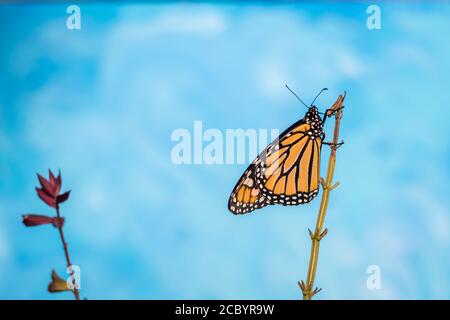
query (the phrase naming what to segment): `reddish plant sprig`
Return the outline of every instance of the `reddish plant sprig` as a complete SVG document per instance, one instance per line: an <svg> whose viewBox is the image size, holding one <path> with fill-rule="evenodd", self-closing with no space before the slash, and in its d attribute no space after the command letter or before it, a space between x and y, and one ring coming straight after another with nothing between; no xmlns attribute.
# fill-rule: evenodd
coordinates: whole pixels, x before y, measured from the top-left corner
<svg viewBox="0 0 450 320"><path fill-rule="evenodd" d="M45 179L45 178L38 174L37 175L39 181L41 185L41 188L36 187L37 194L43 202L52 207L56 209L59 207L59 204L65 202L69 198L70 190L62 194L59 194L62 184L62 180L61 173L59 173L58 178L54 176L51 170L49 170L49 180Z"/></svg>
<svg viewBox="0 0 450 320"><path fill-rule="evenodd" d="M43 215L31 214L27 214L22 216L24 225L28 227L38 226L48 224L52 224L55 228L62 227L64 223L64 218L60 217L61 218L55 217L50 217Z"/></svg>
<svg viewBox="0 0 450 320"><path fill-rule="evenodd" d="M66 261L69 272L73 286L73 290L69 288L62 279L58 276L54 270L52 272L52 280L48 287L49 292L72 291L76 300L80 300L79 291L76 282L68 249L68 245L63 232L64 218L60 216L60 204L69 199L70 191L60 194L62 183L61 173L60 172L56 178L50 169L49 172L49 178L47 179L38 174L37 175L40 185L40 189L38 186L36 189L37 194L42 201L56 210L56 217L51 217L38 214L27 214L22 216L24 225L28 227L31 227L50 224L57 228L62 242Z"/></svg>

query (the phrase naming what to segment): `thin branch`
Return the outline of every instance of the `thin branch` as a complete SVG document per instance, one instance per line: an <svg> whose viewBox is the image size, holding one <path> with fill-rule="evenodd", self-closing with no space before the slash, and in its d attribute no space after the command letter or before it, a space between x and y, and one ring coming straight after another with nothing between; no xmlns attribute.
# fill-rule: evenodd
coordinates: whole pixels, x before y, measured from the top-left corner
<svg viewBox="0 0 450 320"><path fill-rule="evenodd" d="M307 276L306 282L302 281L298 282L300 288L302 292L304 300L309 300L322 289L318 288L313 289L317 267L319 254L320 240L327 234L328 229L323 230L328 204L330 192L338 186L340 182L332 183L335 168L336 156L336 149L343 143L339 143L339 137L340 121L342 117L342 109L346 93L344 91L344 95L340 95L333 105L327 112L327 116L335 115L335 124L334 128L333 141L330 145L331 150L329 158L326 179L320 178L323 191L314 233L310 229L309 232L312 243L311 241L311 250Z"/></svg>
<svg viewBox="0 0 450 320"><path fill-rule="evenodd" d="M73 290L70 291L72 291L74 295L76 300L80 300L79 289L78 291L76 280L74 276L74 271L73 271L69 253L68 249L68 245L65 239L64 233L63 230L63 224L59 224L57 227L63 246L66 261L69 271L71 279L73 286ZM58 218L60 218L59 206L57 204L56 209L56 213Z"/></svg>

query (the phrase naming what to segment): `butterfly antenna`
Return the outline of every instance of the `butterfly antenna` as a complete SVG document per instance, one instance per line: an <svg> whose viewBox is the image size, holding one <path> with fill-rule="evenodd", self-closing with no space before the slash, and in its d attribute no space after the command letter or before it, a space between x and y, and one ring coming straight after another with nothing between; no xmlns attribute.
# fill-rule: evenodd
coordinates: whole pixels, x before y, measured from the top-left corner
<svg viewBox="0 0 450 320"><path fill-rule="evenodd" d="M294 92L287 86L289 85L285 85L288 90L304 105L308 108L309 108Z"/></svg>
<svg viewBox="0 0 450 320"><path fill-rule="evenodd" d="M312 102L311 105L312 106L315 101L320 95L322 92L328 90L328 88L323 88L316 96Z"/></svg>

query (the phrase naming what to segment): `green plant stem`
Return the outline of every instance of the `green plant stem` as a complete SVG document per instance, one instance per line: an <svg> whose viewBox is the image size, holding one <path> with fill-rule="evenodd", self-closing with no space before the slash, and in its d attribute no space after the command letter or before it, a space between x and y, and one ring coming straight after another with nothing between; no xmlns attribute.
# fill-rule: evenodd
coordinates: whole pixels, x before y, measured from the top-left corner
<svg viewBox="0 0 450 320"><path fill-rule="evenodd" d="M57 227L62 242L66 261L69 271L72 283L74 287L72 291L76 300L80 300L79 290L78 290L75 277L74 278L74 273L73 271L69 253L68 249L68 245L65 239L64 233L63 230L63 225L62 223ZM60 218L59 206L57 206L56 209L57 216L60 220L61 216Z"/></svg>
<svg viewBox="0 0 450 320"><path fill-rule="evenodd" d="M340 183L332 184L336 160L336 150L339 145L339 137L340 121L342 117L342 105L345 98L345 92L344 95L340 95L337 100L330 109L330 112L335 111L335 124L332 144L330 145L331 149L328 165L326 179L320 178L320 180L323 190L321 201L318 214L314 234L310 229L309 231L311 242L311 250L309 263L306 282L302 281L299 283L303 296L303 300L309 300L322 289L316 288L313 290L317 267L318 263L320 243L321 239L327 234L328 229L323 230L324 223L328 206L330 192L337 187Z"/></svg>

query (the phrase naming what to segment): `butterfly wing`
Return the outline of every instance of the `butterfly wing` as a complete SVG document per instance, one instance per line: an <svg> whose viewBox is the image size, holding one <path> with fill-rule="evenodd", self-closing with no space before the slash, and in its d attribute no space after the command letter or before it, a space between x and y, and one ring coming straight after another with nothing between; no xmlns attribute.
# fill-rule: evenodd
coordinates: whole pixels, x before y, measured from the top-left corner
<svg viewBox="0 0 450 320"><path fill-rule="evenodd" d="M247 169L241 177L233 190L229 199L228 207L230 211L234 214L244 214L265 206L268 204L267 200L262 194L256 183L255 170L255 163L252 163Z"/></svg>
<svg viewBox="0 0 450 320"><path fill-rule="evenodd" d="M296 122L271 143L265 149L252 163L243 174L234 188L229 200L228 209L235 214L244 214L271 204L296 205L310 202L319 192L320 158L322 143L324 136L321 126L318 130L311 130L311 126L304 118Z"/></svg>
<svg viewBox="0 0 450 320"><path fill-rule="evenodd" d="M323 136L314 135L310 130L310 125L302 119L282 133L279 138L269 145L263 153L259 155L260 163L256 168L256 180L259 188L263 196L266 197L269 203L279 203L285 205L296 205L309 202L318 194L319 185L320 163L320 156Z"/></svg>

